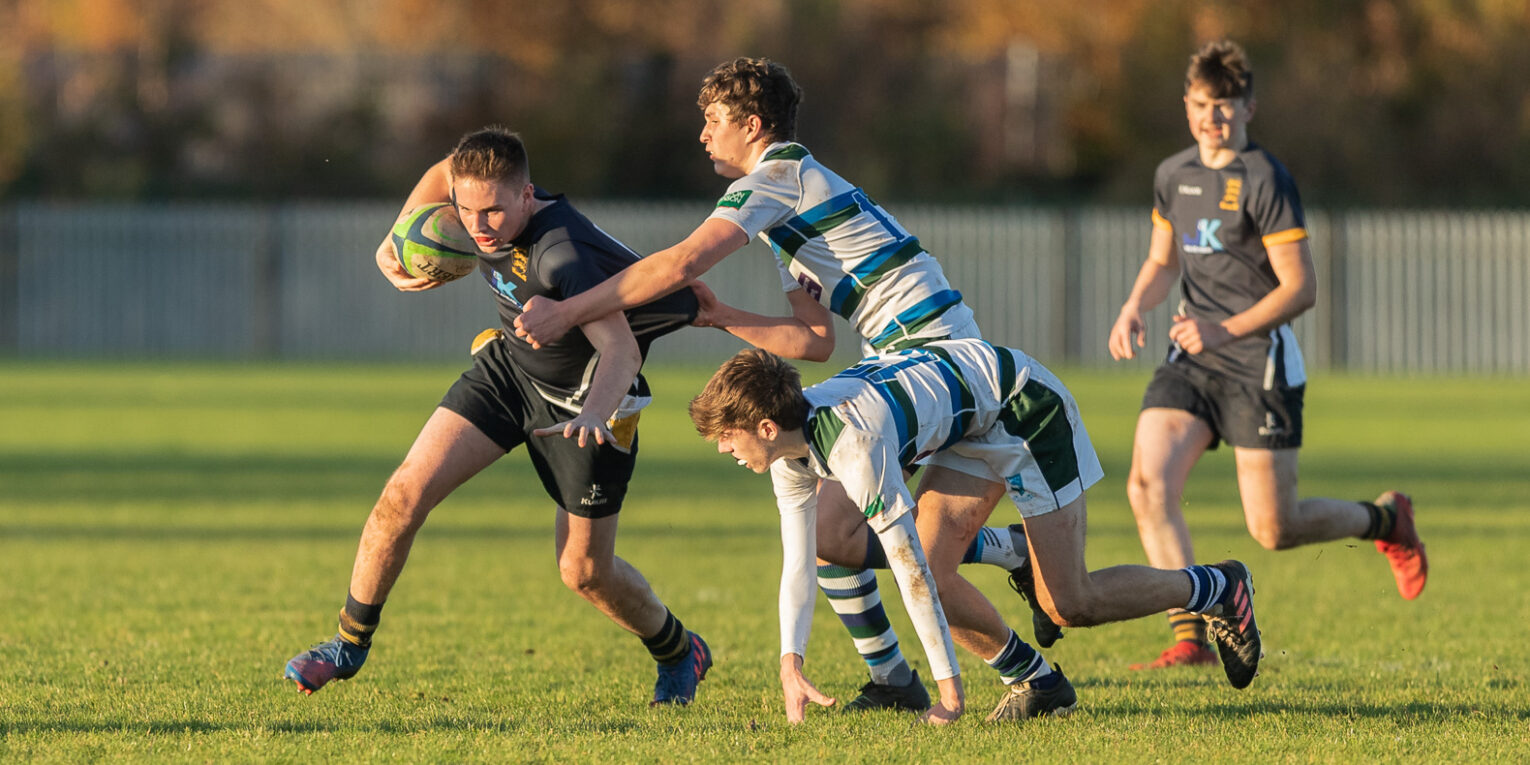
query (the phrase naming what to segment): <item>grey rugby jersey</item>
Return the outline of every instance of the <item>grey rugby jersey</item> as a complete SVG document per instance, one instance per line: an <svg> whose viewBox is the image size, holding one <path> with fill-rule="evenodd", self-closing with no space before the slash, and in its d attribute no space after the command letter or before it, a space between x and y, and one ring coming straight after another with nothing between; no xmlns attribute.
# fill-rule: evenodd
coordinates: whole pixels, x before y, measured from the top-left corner
<svg viewBox="0 0 1530 765"><path fill-rule="evenodd" d="M1269 263L1266 246L1306 239L1305 221L1296 185L1287 170L1269 153L1251 142L1230 164L1218 170L1205 167L1195 145L1162 161L1155 174L1153 226L1172 230L1181 268L1182 313L1217 323L1247 309L1271 292L1279 283ZM1192 356L1175 347L1170 350L1169 361L1191 363L1267 389L1304 384L1305 373L1300 350L1288 323L1260 336L1250 336L1217 349Z"/></svg>

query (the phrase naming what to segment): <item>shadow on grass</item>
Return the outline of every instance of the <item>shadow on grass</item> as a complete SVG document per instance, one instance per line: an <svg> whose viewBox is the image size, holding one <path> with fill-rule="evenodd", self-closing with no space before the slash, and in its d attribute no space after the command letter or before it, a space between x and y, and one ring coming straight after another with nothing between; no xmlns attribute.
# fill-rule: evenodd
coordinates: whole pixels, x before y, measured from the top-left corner
<svg viewBox="0 0 1530 765"><path fill-rule="evenodd" d="M253 724L248 723L199 720L125 720L103 721L58 720L12 723L0 722L0 736L35 733L46 734L120 733L142 735L210 734L230 732L254 735L262 734L365 733L408 735L426 732L448 731L499 734L524 732L529 726L543 732L549 728L547 721L527 721L503 718L485 713L481 716L441 716L420 720L368 720L350 719L336 722L317 720L278 720ZM617 734L633 732L641 726L631 719L599 719L571 716L564 721L552 723L555 731L570 734Z"/></svg>
<svg viewBox="0 0 1530 765"><path fill-rule="evenodd" d="M1245 701L1230 701L1196 705L1192 714L1231 719L1271 715L1307 715L1356 719L1387 720L1398 722L1443 723L1451 719L1467 717L1522 722L1530 720L1530 709L1490 705L1450 704L1413 701L1393 704L1371 704L1367 703L1275 700L1248 695ZM1134 719L1143 716L1175 718L1190 714L1185 707L1170 700L1159 703L1146 704L1139 700L1093 701L1081 695L1079 708L1094 713Z"/></svg>
<svg viewBox="0 0 1530 765"><path fill-rule="evenodd" d="M362 524L359 518L354 525L317 527L299 526L223 527L188 525L140 525L110 524L83 526L38 524L0 525L0 536L8 540L59 541L161 541L206 542L237 541L354 541L361 534ZM722 540L759 537L774 540L779 532L775 525L708 525L688 523L683 525L647 526L632 524L622 527L618 539L673 539L681 535L687 540ZM476 541L550 540L554 530L550 520L537 526L443 525L433 529L428 522L420 534L420 540L441 539Z"/></svg>

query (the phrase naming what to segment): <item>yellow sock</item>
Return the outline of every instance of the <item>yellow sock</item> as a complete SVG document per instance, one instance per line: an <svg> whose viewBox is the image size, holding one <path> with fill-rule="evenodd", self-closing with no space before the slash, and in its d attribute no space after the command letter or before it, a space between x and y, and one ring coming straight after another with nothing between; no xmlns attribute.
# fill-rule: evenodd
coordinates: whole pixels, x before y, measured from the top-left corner
<svg viewBox="0 0 1530 765"><path fill-rule="evenodd" d="M1176 609L1168 611L1168 619L1176 641L1195 641L1203 644L1207 643L1206 634L1206 624L1201 615L1180 609Z"/></svg>

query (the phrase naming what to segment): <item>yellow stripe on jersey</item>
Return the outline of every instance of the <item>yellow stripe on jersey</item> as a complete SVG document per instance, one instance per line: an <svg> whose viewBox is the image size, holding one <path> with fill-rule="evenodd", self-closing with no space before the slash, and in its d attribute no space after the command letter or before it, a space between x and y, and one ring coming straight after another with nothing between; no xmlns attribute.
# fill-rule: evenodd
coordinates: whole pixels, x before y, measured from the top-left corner
<svg viewBox="0 0 1530 765"><path fill-rule="evenodd" d="M1166 219L1154 208L1152 211L1152 221L1155 229L1159 229L1168 231L1172 231L1173 227L1171 223Z"/></svg>
<svg viewBox="0 0 1530 765"><path fill-rule="evenodd" d="M1283 231L1270 234L1262 237L1261 241L1266 247L1298 241L1307 238L1308 234L1304 228L1294 228Z"/></svg>

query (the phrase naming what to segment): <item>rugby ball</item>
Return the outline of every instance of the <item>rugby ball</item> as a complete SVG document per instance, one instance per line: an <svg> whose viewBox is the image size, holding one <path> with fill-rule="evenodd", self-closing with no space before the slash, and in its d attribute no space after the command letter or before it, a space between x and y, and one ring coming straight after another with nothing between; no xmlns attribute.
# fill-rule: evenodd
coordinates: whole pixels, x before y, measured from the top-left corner
<svg viewBox="0 0 1530 765"><path fill-rule="evenodd" d="M394 225L391 236L399 264L412 276L443 282L449 282L471 273L478 265L477 246L463 226L452 205L448 203L436 203L415 208L405 213Z"/></svg>

